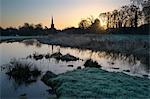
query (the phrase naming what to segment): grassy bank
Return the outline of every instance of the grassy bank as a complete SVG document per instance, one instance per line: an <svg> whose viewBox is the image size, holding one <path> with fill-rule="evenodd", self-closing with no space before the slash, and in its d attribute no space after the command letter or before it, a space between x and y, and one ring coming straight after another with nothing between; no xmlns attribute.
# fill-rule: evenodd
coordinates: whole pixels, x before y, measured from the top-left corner
<svg viewBox="0 0 150 99"><path fill-rule="evenodd" d="M71 34L69 35L64 33L64 34L49 35L49 38L45 39L38 39L41 43L50 44L58 45L68 47L78 48L85 49L89 49L95 51L105 51L109 53L121 53L126 56L132 55L138 58L143 63L149 65L150 57L150 51L149 53L150 48L150 44L149 40L150 36L148 35L111 35L105 34L107 35L93 34Z"/></svg>
<svg viewBox="0 0 150 99"><path fill-rule="evenodd" d="M60 33L56 34L50 34L49 36L33 37L32 36L26 37L1 37L1 42L4 41L12 41L12 42L16 41L20 41L26 39L36 39L42 43L46 44L59 45L64 47L68 47L85 49L89 49L95 51L104 51L108 53L120 53L126 56L128 56L132 55L139 59L142 63L148 65L149 67L150 55L150 51L149 53L150 48L150 44L149 39L150 39L150 35L125 35L103 34L104 35L96 34L73 34Z"/></svg>
<svg viewBox="0 0 150 99"><path fill-rule="evenodd" d="M108 72L100 69L94 68L84 68L86 69L82 69L69 72L55 76L57 77L47 79L45 82L52 87L55 91L59 99L111 99L109 98L114 99L146 99L150 98L150 89L149 84L150 86L150 80L146 78L142 78L130 76L122 73Z"/></svg>

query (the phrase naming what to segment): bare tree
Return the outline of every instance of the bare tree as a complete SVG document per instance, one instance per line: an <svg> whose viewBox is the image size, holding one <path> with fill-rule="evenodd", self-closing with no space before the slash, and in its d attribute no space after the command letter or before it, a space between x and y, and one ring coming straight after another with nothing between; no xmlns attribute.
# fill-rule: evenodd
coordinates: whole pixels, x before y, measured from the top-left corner
<svg viewBox="0 0 150 99"><path fill-rule="evenodd" d="M105 12L107 13L101 13L99 16L99 17L102 21L105 25L106 23L106 27L109 28L110 27L111 19L111 13L109 12Z"/></svg>
<svg viewBox="0 0 150 99"><path fill-rule="evenodd" d="M91 25L89 21L85 19L82 19L79 24L79 28L84 29L86 29Z"/></svg>
<svg viewBox="0 0 150 99"><path fill-rule="evenodd" d="M86 19L91 23L89 24L93 24L95 20L93 16L92 15Z"/></svg>
<svg viewBox="0 0 150 99"><path fill-rule="evenodd" d="M145 1L147 0L130 0L133 6L134 5L139 6L140 5Z"/></svg>
<svg viewBox="0 0 150 99"><path fill-rule="evenodd" d="M143 11L145 18L145 23L150 23L150 0L145 1L142 5L143 7Z"/></svg>
<svg viewBox="0 0 150 99"><path fill-rule="evenodd" d="M42 24L36 24L35 27L37 29L43 29Z"/></svg>

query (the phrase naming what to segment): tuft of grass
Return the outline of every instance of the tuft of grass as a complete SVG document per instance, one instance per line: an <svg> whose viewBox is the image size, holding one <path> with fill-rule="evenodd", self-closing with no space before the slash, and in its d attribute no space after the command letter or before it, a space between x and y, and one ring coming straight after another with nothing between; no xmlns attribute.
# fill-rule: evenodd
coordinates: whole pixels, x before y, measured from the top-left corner
<svg viewBox="0 0 150 99"><path fill-rule="evenodd" d="M76 57L69 54L63 55L59 52L53 54L49 57L51 58L55 58L56 60L67 61L65 62L72 61L76 61L80 59Z"/></svg>
<svg viewBox="0 0 150 99"><path fill-rule="evenodd" d="M88 59L84 64L85 67L93 67L100 68L101 67L97 62L90 59Z"/></svg>
<svg viewBox="0 0 150 99"><path fill-rule="evenodd" d="M45 56L46 59L49 59L50 58L50 54L48 52Z"/></svg>
<svg viewBox="0 0 150 99"><path fill-rule="evenodd" d="M35 60L39 60L43 59L44 55L35 53L34 52L33 57Z"/></svg>
<svg viewBox="0 0 150 99"><path fill-rule="evenodd" d="M25 63L24 63L20 61L15 60L11 61L8 65L8 68L6 74L10 76L12 78L19 84L26 83L30 83L35 82L38 77L39 76L41 75L41 71L37 68L32 64L27 62ZM34 66L34 68L32 67Z"/></svg>
<svg viewBox="0 0 150 99"><path fill-rule="evenodd" d="M54 59L60 60L62 56L63 55L59 52L57 52L55 53L50 56L52 58L56 58Z"/></svg>
<svg viewBox="0 0 150 99"><path fill-rule="evenodd" d="M63 61L76 61L80 59L78 58L76 58L76 57L69 54L67 54L61 57L62 62Z"/></svg>

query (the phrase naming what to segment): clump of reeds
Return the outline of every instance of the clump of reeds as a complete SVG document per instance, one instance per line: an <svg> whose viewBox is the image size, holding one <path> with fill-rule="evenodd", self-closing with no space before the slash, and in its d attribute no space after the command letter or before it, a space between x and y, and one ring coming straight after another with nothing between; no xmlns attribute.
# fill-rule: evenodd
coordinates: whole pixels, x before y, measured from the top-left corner
<svg viewBox="0 0 150 99"><path fill-rule="evenodd" d="M41 75L41 71L31 63L28 62L24 63L26 62L22 62L18 60L14 60L12 61L8 64L8 68L6 74L13 78L16 82L21 83L30 83L36 81L36 79L39 78L37 77Z"/></svg>
<svg viewBox="0 0 150 99"><path fill-rule="evenodd" d="M97 62L90 59L88 59L84 64L85 67L91 67L100 68L101 67Z"/></svg>

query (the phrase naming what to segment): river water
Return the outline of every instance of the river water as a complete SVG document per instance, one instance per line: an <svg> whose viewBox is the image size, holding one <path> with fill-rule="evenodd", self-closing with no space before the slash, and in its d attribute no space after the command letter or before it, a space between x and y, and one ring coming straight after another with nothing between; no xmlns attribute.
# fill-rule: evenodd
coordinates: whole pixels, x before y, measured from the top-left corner
<svg viewBox="0 0 150 99"><path fill-rule="evenodd" d="M51 71L57 74L65 73L65 72L74 70L75 69L80 66L82 68L84 68L83 64L84 64L87 59L91 59L98 62L102 67L102 69L112 72L123 72L130 75L135 76L150 75L148 66L147 66L143 64L133 56L132 55L128 56L125 56L121 54L115 54L103 52L96 52L89 50L85 50L74 48L57 46L53 45L42 44L35 40L26 40L22 42L6 42L0 43L0 66L4 66L14 59L17 60L25 62L29 62L34 63L36 67L42 71L42 74L38 79L37 81L29 84L25 84L19 85L11 78L9 78L9 76L5 74L6 70L1 69L0 76L1 84L0 82L1 90L1 98L4 99L17 99L24 95L29 99L47 99L51 94L52 96L53 92L46 91L52 88L47 86L40 80L42 75L43 75L46 71ZM58 52L64 54L62 55L69 54L79 58L80 60L76 61L72 61L68 62L64 61L59 61L53 58L46 59L45 57L39 60L35 60L34 58L28 58L29 55L33 55L35 53L44 55L49 54L55 53ZM69 65L73 65L73 67L71 66L67 66Z"/></svg>

